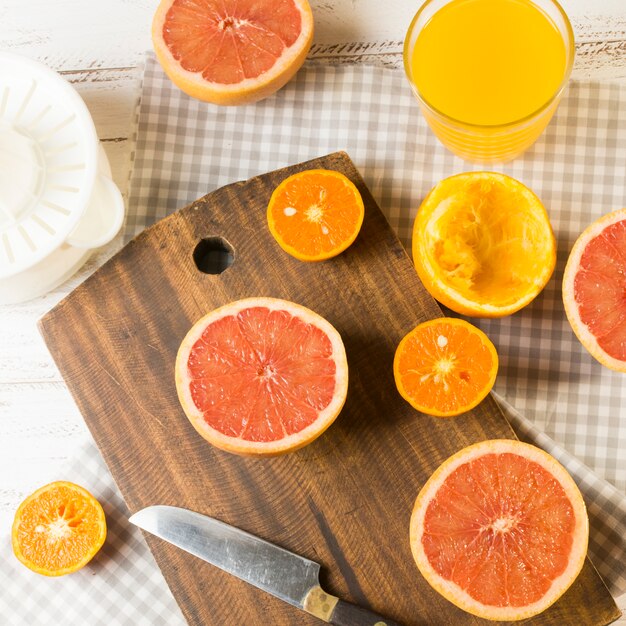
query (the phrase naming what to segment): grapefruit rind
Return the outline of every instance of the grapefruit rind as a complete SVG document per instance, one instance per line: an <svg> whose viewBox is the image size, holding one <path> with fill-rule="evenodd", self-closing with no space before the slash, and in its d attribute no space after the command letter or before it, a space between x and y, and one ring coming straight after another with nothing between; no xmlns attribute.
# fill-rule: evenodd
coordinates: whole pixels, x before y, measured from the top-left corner
<svg viewBox="0 0 626 626"><path fill-rule="evenodd" d="M462 414L476 407L487 397L494 385L497 375L499 362L497 352L494 345L486 334L480 329L462 319L454 318L437 318L421 324L406 335L401 341L396 350L393 366L394 377L398 391L403 398L414 408L422 413L436 417L454 417ZM475 397L474 401L453 411L440 411L435 408L423 406L410 395L403 384L399 364L400 358L405 346L417 328L437 325L443 322L453 325L469 327L474 334L480 338L484 346L488 348L493 360L489 383L483 388L483 392Z"/></svg>
<svg viewBox="0 0 626 626"><path fill-rule="evenodd" d="M343 174L334 170L316 169L318 170L306 170L290 176L281 182L272 193L267 211L267 218L269 230L276 241L283 250L295 258L302 261L313 262L328 260L342 253L353 244L359 233L363 223L365 211L362 197L356 186ZM359 219L351 236L347 238L339 245L328 252L316 255L308 255L295 247L288 244L281 235L274 219L273 210L276 198L280 196L285 187L295 179L306 177L311 174L321 173L339 178L352 191L360 211Z"/></svg>
<svg viewBox="0 0 626 626"><path fill-rule="evenodd" d="M431 295L441 304L462 315L490 318L503 317L514 313L526 306L536 298L551 278L556 264L556 241L547 212L537 195L519 181L504 174L486 171L461 173L442 180L429 192L419 207L414 224L412 239L412 256L418 276ZM494 180L505 184L524 197L528 205L537 210L537 216L545 222L545 232L547 239L546 261L542 271L533 278L533 287L512 301L496 305L488 302L479 302L469 299L462 293L444 282L441 278L439 268L432 262L430 252L427 247L428 241L422 233L432 233L433 227L431 223L432 212L429 208L437 196L442 195L441 201L445 202L445 188L456 180L464 178L475 180Z"/></svg>
<svg viewBox="0 0 626 626"><path fill-rule="evenodd" d="M334 421L341 411L346 400L348 388L348 367L345 349L339 333L327 320L308 308L285 300L266 297L254 297L233 302L216 309L199 319L193 326L183 340L178 351L175 367L175 377L178 396L183 409L191 424L204 439L218 448L238 455L275 456L297 450L309 444L323 433ZM284 310L308 323L315 325L327 335L331 343L336 367L334 395L330 403L320 412L318 417L313 423L296 433L275 441L265 442L249 441L225 435L207 424L202 413L196 406L191 395L188 377L186 376L188 359L191 349L209 324L227 316L234 315L250 307L265 307L271 311Z"/></svg>
<svg viewBox="0 0 626 626"><path fill-rule="evenodd" d="M200 72L192 72L184 69L173 55L164 40L162 33L168 11L173 4L173 0L161 0L152 21L152 37L153 45L158 61L171 81L186 94L197 99L219 105L237 105L250 104L269 97L289 82L304 63L313 39L313 15L307 0L292 0L300 13L302 29L297 39L270 69L256 77L247 79L233 84L226 84L207 81Z"/></svg>
<svg viewBox="0 0 626 626"><path fill-rule="evenodd" d="M588 545L589 527L585 503L576 484L564 467L553 457L537 447L515 440L502 439L483 441L466 447L443 462L427 481L417 497L412 513L410 525L410 540L413 557L420 572L433 588L453 604L469 613L488 620L516 621L529 618L544 611L561 597L576 579L585 562ZM563 573L553 581L549 590L538 602L521 607L504 607L488 606L477 601L454 582L444 579L431 565L422 547L423 520L429 503L436 495L439 489L448 476L460 466L476 458L489 453L510 453L519 455L537 463L549 472L561 485L569 499L575 512L576 522L573 542L568 565Z"/></svg>
<svg viewBox="0 0 626 626"><path fill-rule="evenodd" d="M102 506L92 494L79 485L66 481L57 481L43 486L28 496L19 506L15 514L12 530L12 548L17 559L29 569L39 574L49 577L57 577L76 572L89 563L98 552L104 543L107 535L106 518ZM34 563L25 556L19 541L19 528L24 510L30 503L48 490L63 487L79 493L88 500L98 513L98 521L100 532L97 539L92 545L90 549L81 560L66 568L51 570Z"/></svg>
<svg viewBox="0 0 626 626"><path fill-rule="evenodd" d="M574 244L568 258L564 273L562 285L562 295L566 316L577 338L589 353L600 363L610 369L621 372L626 374L626 362L615 358L605 352L599 344L596 338L580 318L574 294L574 281L580 265L582 255L590 241L599 235L611 224L626 220L626 209L621 209L603 216L591 224L583 231Z"/></svg>

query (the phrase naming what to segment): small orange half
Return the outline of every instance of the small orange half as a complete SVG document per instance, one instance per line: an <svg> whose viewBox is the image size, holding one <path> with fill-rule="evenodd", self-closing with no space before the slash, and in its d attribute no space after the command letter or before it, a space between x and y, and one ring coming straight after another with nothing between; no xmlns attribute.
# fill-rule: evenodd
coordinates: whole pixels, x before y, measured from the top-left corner
<svg viewBox="0 0 626 626"><path fill-rule="evenodd" d="M71 482L57 481L40 488L23 501L16 513L12 529L12 544L15 555L25 566L37 573L48 576L59 576L75 572L88 563L100 549L106 538L106 522L104 512L100 504L87 490Z"/></svg>
<svg viewBox="0 0 626 626"><path fill-rule="evenodd" d="M498 357L495 347L483 331L463 320L454 318L439 318L418 325L402 339L396 351L394 362L394 378L399 392L415 409L430 415L444 417L459 415L477 406L487 395L495 382L498 366Z"/></svg>
<svg viewBox="0 0 626 626"><path fill-rule="evenodd" d="M301 261L321 261L334 257L348 248L357 237L364 219L364 204L358 189L345 175L333 170L315 169L304 171L286 178L273 192L268 206L267 217L270 231L283 250Z"/></svg>

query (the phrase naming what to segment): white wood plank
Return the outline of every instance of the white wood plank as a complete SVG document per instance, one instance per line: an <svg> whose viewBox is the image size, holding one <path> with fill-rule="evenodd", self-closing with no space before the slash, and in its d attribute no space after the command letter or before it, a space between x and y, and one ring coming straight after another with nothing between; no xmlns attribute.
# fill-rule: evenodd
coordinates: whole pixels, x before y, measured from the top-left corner
<svg viewBox="0 0 626 626"><path fill-rule="evenodd" d="M2 433L0 463L0 530L7 527L19 503L30 493L44 484L64 478L62 471L63 466L79 447L91 439L86 427L63 382L25 382L0 386L0 421Z"/></svg>
<svg viewBox="0 0 626 626"><path fill-rule="evenodd" d="M46 0L4 0L0 12L0 46L37 58L58 70L134 67L140 63L144 52L151 48L150 29L152 16L158 2L146 0L58 0L52 3ZM402 41L409 23L421 2L397 0L384 3L384 10L379 0L311 0L315 21L315 44L336 43ZM579 41L621 42L621 46L598 47L591 52L603 62L615 54L624 55L625 3L621 0L564 0L563 5L572 20Z"/></svg>

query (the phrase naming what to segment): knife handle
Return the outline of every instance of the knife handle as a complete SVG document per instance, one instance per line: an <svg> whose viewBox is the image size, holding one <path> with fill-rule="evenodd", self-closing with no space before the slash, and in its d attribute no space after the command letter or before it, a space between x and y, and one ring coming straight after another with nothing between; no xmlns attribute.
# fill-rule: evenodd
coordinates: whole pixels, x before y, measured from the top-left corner
<svg viewBox="0 0 626 626"><path fill-rule="evenodd" d="M332 612L329 617L329 623L335 626L401 626L396 622L384 617L372 611L339 599Z"/></svg>

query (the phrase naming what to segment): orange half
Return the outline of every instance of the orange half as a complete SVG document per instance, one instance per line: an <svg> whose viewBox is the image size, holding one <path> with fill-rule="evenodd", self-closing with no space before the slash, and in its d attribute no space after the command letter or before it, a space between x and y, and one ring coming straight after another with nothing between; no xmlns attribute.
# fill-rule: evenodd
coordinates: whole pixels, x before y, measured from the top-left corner
<svg viewBox="0 0 626 626"><path fill-rule="evenodd" d="M495 381L498 368L498 357L494 345L482 331L464 320L453 318L440 318L420 324L403 338L396 351L394 362L394 378L399 392L415 409L430 415L444 417L459 415L475 407L487 396Z"/></svg>
<svg viewBox="0 0 626 626"><path fill-rule="evenodd" d="M348 248L356 238L364 220L364 204L358 189L345 175L333 170L314 169L301 172L287 178L274 190L269 203L267 213L268 224L270 231L282 249L301 261L321 261L334 257Z"/></svg>
<svg viewBox="0 0 626 626"><path fill-rule="evenodd" d="M40 488L23 501L16 513L12 530L12 544L15 555L25 566L37 573L48 576L60 576L77 571L89 562L100 549L106 538L106 522L104 512L100 504L87 490L73 483L58 481Z"/></svg>
<svg viewBox="0 0 626 626"><path fill-rule="evenodd" d="M514 313L530 303L542 290L552 275L556 260L555 240L546 210L537 196L519 181L502 174L491 172L470 172L456 175L440 181L425 198L418 211L413 230L412 251L416 270L424 285L434 298L458 314L481 317L500 317Z"/></svg>

